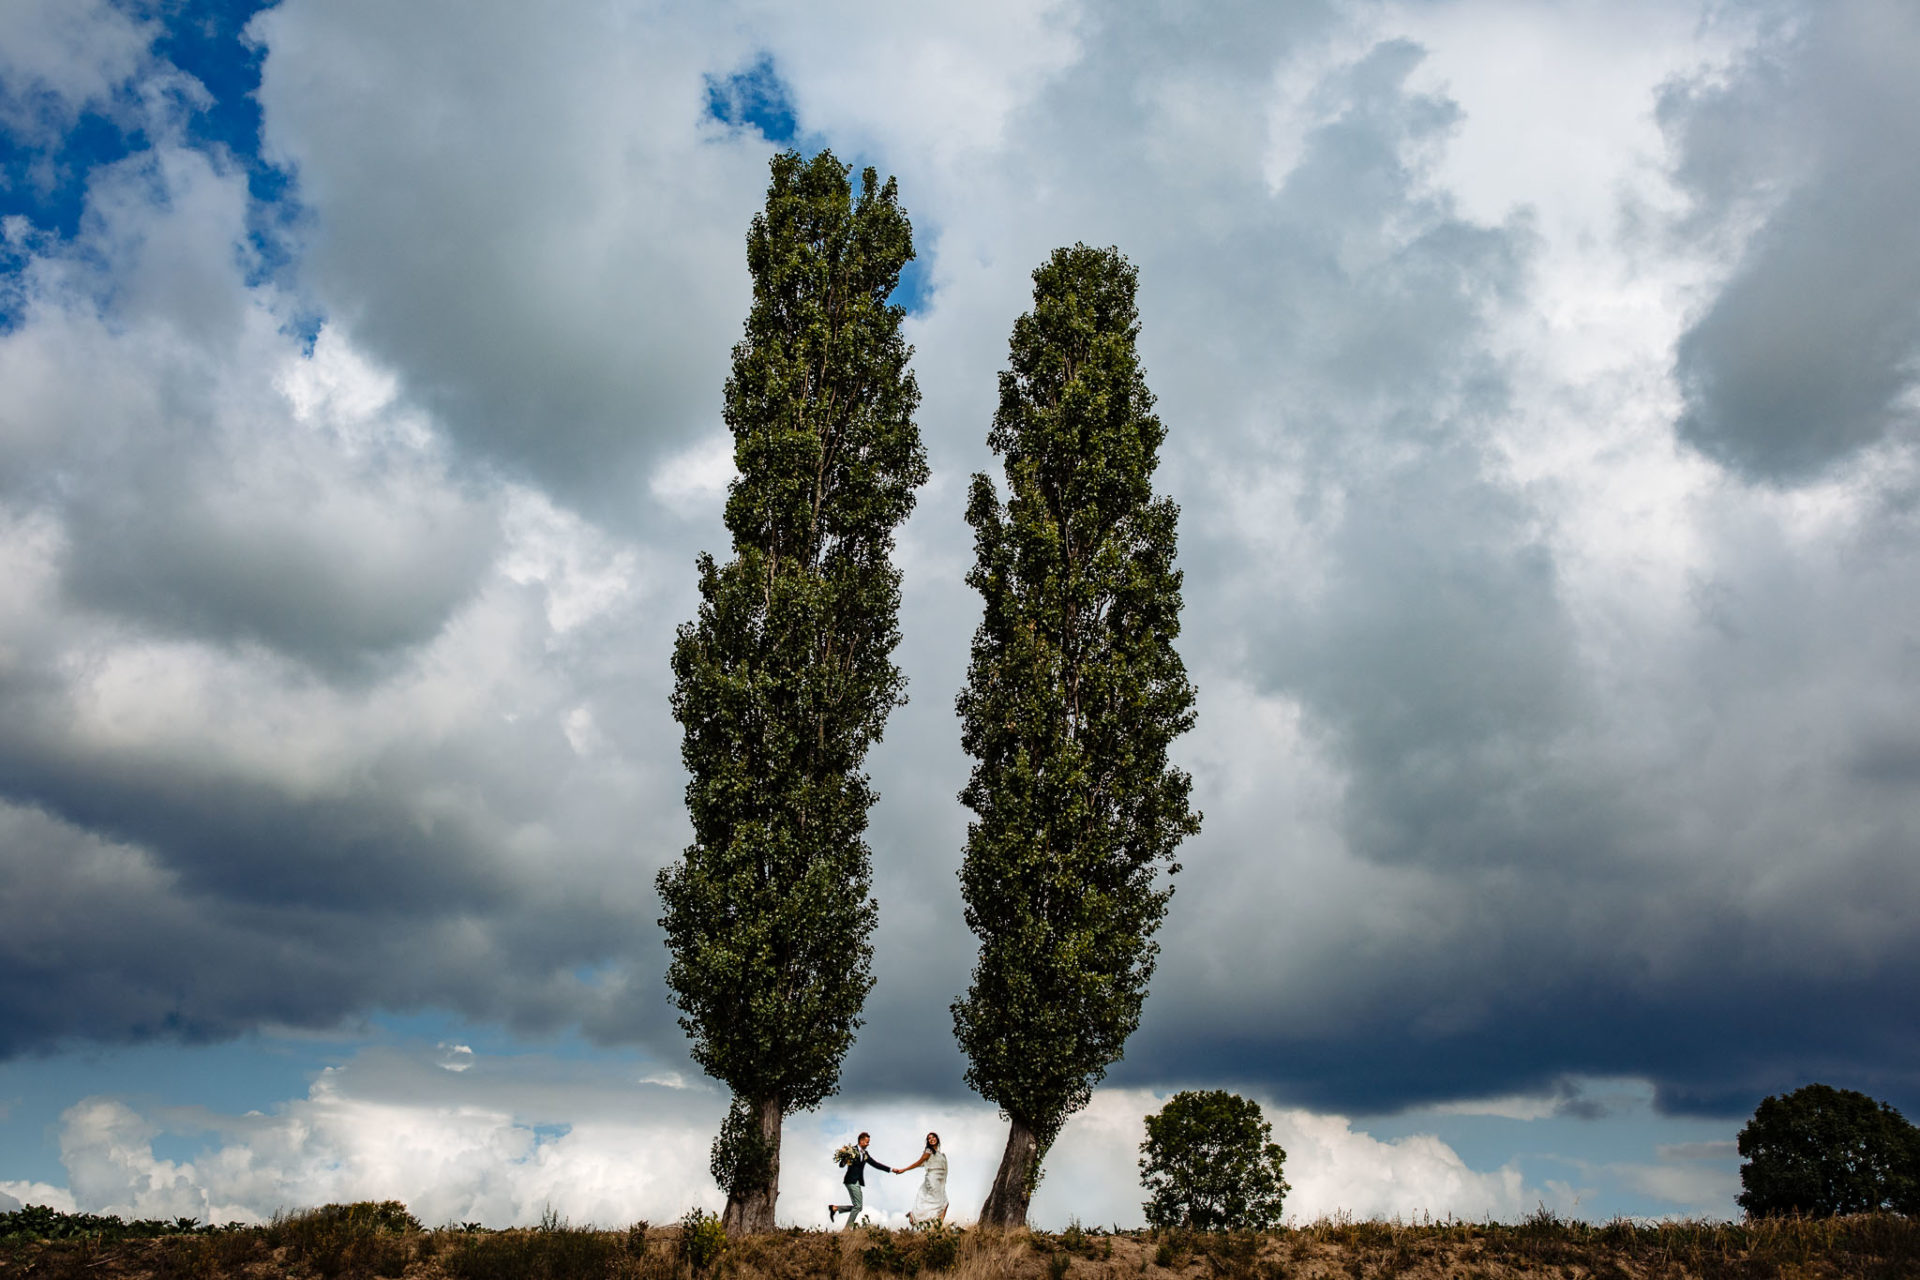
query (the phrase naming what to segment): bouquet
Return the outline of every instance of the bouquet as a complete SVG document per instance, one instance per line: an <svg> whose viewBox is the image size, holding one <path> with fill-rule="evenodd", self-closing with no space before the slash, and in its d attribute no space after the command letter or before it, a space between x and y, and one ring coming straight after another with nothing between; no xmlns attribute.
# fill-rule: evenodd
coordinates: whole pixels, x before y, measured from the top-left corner
<svg viewBox="0 0 1920 1280"><path fill-rule="evenodd" d="M844 1168L853 1166L862 1160L863 1154L857 1144L849 1143L837 1149L833 1155L833 1159L836 1164Z"/></svg>

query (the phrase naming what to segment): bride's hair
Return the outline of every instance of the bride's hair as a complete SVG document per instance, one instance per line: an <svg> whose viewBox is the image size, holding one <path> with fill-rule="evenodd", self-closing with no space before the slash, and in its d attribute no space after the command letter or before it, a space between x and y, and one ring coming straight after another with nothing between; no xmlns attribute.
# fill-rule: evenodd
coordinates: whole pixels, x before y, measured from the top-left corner
<svg viewBox="0 0 1920 1280"><path fill-rule="evenodd" d="M940 1144L939 1134L930 1132L928 1136L929 1140L925 1149L928 1151L934 1151Z"/></svg>

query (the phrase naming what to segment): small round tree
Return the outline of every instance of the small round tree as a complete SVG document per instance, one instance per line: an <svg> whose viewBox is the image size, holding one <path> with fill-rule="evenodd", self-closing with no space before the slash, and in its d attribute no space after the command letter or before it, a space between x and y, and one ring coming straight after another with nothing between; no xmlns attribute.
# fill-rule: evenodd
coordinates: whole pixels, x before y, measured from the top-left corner
<svg viewBox="0 0 1920 1280"><path fill-rule="evenodd" d="M1814 1083L1782 1096L1767 1096L1738 1136L1743 1191L1736 1200L1751 1217L1798 1214L1815 1217L1892 1210L1910 1215L1920 1211L1920 1132L1893 1107L1859 1092Z"/></svg>
<svg viewBox="0 0 1920 1280"><path fill-rule="evenodd" d="M1141 1180L1151 1197L1143 1206L1148 1222L1156 1228L1180 1226L1214 1230L1267 1228L1278 1222L1285 1193L1290 1189L1281 1174L1286 1152L1271 1140L1271 1128L1257 1103L1225 1091L1183 1091L1172 1096L1158 1114L1145 1117L1147 1136L1141 1147Z"/></svg>

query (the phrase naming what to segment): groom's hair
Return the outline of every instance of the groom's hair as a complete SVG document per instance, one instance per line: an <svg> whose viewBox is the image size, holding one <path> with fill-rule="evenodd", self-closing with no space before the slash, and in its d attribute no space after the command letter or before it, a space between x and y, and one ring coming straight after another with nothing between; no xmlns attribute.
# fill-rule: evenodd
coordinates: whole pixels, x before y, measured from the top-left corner
<svg viewBox="0 0 1920 1280"><path fill-rule="evenodd" d="M870 1140L870 1134L866 1132L861 1132L858 1136L857 1140Z"/></svg>

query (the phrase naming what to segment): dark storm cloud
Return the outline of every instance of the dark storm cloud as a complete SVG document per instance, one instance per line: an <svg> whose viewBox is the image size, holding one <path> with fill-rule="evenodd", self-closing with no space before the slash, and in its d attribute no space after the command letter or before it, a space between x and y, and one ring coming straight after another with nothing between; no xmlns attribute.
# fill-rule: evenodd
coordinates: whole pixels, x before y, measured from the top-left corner
<svg viewBox="0 0 1920 1280"><path fill-rule="evenodd" d="M1210 262L1183 261L1196 285L1175 303L1173 329L1191 334L1224 295L1231 305L1210 388L1177 371L1162 412L1195 431L1198 483L1232 489L1262 472L1305 476L1293 518L1321 530L1308 561L1253 551L1244 525L1208 519L1206 499L1190 497L1188 652L1302 704L1346 778L1337 823L1349 851L1366 862L1430 875L1580 882L1597 873L1626 820L1592 778L1557 761L1559 743L1585 711L1574 642L1541 512L1501 475L1490 432L1510 414L1506 371L1485 351L1490 323L1523 295L1533 236L1524 220L1492 228L1463 220L1430 185L1425 163L1460 119L1447 99L1406 87L1423 54L1405 41L1381 44L1322 84L1329 117L1311 131L1258 229L1241 230ZM1196 952L1231 955L1249 934L1308 908L1286 905L1290 856L1245 828L1202 835L1188 857L1187 903L1229 891L1271 904L1238 912L1223 936L1210 924L1174 932L1147 1023L1117 1080L1138 1082L1190 1074L1252 1081L1316 1105L1375 1108L1552 1083L1562 1071L1605 1069L1601 1055L1516 1052L1557 1038L1533 1029L1555 1006L1534 983L1593 981L1560 932L1529 927L1538 904L1528 889L1489 892L1457 919L1355 920L1351 934L1284 973L1249 971L1249 961L1196 966ZM1417 955L1401 932L1424 936L1437 953ZM1423 1049L1445 1045L1450 1058L1437 1064Z"/></svg>
<svg viewBox="0 0 1920 1280"><path fill-rule="evenodd" d="M766 143L707 118L706 75L733 70L748 50L727 26L661 18L640 37L615 10L576 11L567 23L515 4L468 6L454 23L430 8L361 3L285 5L261 15L252 27L268 46L261 87L266 152L295 173L301 200L318 212L302 268L324 310L352 325L357 342L400 371L458 444L617 526L646 520L649 467L718 426L720 381L747 301L742 218L764 191Z"/></svg>
<svg viewBox="0 0 1920 1280"><path fill-rule="evenodd" d="M103 168L93 176L83 232L36 261L25 330L4 358L13 391L8 414L19 426L0 441L0 498L57 514L66 532L59 554L64 590L73 606L157 632L227 644L260 643L336 675L433 636L474 589L499 548L498 512L481 485L462 484L444 455L409 438L406 409L386 394L344 415L317 404L303 416L273 384L273 373L299 367L276 318L232 278L235 254L248 235L248 203L242 179L194 151L167 146Z"/></svg>
<svg viewBox="0 0 1920 1280"><path fill-rule="evenodd" d="M1244 410L1257 437L1234 446L1296 451L1310 479L1301 503L1316 513L1339 507L1319 548L1315 596L1303 600L1285 575L1297 567L1246 554L1242 531L1202 526L1190 560L1196 649L1221 636L1250 647L1255 678L1304 699L1336 741L1351 775L1348 834L1354 851L1369 860L1472 863L1516 857L1509 821L1515 805L1538 808L1563 824L1574 788L1537 776L1536 761L1580 709L1571 669L1573 636L1559 600L1553 550L1541 539L1541 513L1501 477L1487 432L1509 412L1505 372L1483 349L1490 319L1521 296L1532 238L1523 220L1500 228L1472 225L1423 188L1421 157L1459 122L1451 102L1405 89L1423 54L1405 41L1379 45L1326 88L1344 107L1313 133L1279 194L1267 252L1251 234L1231 246L1249 265L1238 277L1233 380L1278 396ZM1197 290L1185 300L1196 319L1208 300Z"/></svg>
<svg viewBox="0 0 1920 1280"><path fill-rule="evenodd" d="M1651 886L1621 890L1594 883L1569 900L1523 874L1504 892L1490 877L1475 881L1464 936L1449 937L1444 951L1375 936L1355 937L1348 952L1288 978L1324 984L1324 990L1265 1016L1232 1017L1217 999L1197 1008L1176 999L1155 1005L1141 1042L1114 1076L1117 1083L1145 1083L1168 1077L1257 1084L1304 1106L1370 1113L1465 1097L1551 1093L1569 1076L1638 1076L1656 1082L1658 1106L1674 1112L1737 1116L1763 1096L1813 1080L1838 1078L1909 1107L1920 1094L1920 1074L1911 1067L1920 1039L1908 1020L1892 1016L1920 963L1920 946L1899 938L1838 973L1811 971L1831 964L1789 929L1756 926L1707 887L1691 887L1666 910L1647 906ZM1390 966L1363 952L1382 945L1396 951ZM1647 937L1654 917L1669 938ZM1237 977L1258 988L1264 976L1245 972ZM1334 1020L1321 1014L1328 1002L1338 1006Z"/></svg>
<svg viewBox="0 0 1920 1280"><path fill-rule="evenodd" d="M1712 531L1718 564L1698 615L1660 652L1645 632L1620 637L1646 669L1605 680L1573 646L1536 550L1470 556L1474 542L1435 524L1391 520L1369 505L1373 523L1408 536L1333 575L1344 586L1285 613L1302 668L1279 667L1342 751L1338 827L1352 853L1383 866L1348 895L1249 814L1230 814L1221 839L1242 844L1230 889L1184 886L1202 929L1170 941L1163 981L1121 1080L1146 1082L1201 1059L1214 1079L1253 1079L1312 1105L1381 1111L1419 1100L1547 1089L1563 1075L1641 1074L1668 1109L1737 1115L1764 1094L1815 1079L1841 1079L1907 1105L1920 1093L1910 1021L1891 1015L1920 968L1913 930L1915 793L1900 780L1900 718L1914 713L1907 644L1920 561L1911 518L1880 516L1828 547L1760 549L1747 529ZM1324 930L1289 898L1347 902ZM1269 945L1256 930L1260 920L1313 935L1298 945ZM1469 602L1461 610L1435 609L1435 596Z"/></svg>
<svg viewBox="0 0 1920 1280"><path fill-rule="evenodd" d="M1386 862L1506 863L1538 853L1537 832L1515 832L1508 810L1519 801L1564 844L1569 800L1590 801L1575 779L1533 776L1529 763L1577 710L1551 555L1533 535L1538 513L1492 476L1481 433L1505 408L1505 378L1481 350L1488 316L1521 292L1531 234L1524 223L1488 228L1463 221L1427 185L1426 159L1459 118L1450 101L1406 88L1423 55L1407 41L1387 41L1328 71L1318 91L1326 112L1277 191L1247 161L1217 172L1177 147L1143 161L1140 141L1162 127L1154 90L1168 83L1224 86L1255 102L1273 64L1307 36L1288 24L1218 51L1141 20L1106 26L1081 62L1033 111L1034 149L1076 177L1036 221L1060 240L1084 234L1121 243L1142 269L1143 347L1170 436L1164 479L1185 507L1186 653L1202 680L1254 663L1260 685L1305 695L1354 778L1347 826L1357 853ZM1138 1082L1179 1078L1213 1059L1203 1048L1225 1023L1261 1022L1278 975L1253 975L1221 1001L1204 995L1215 977L1186 968L1184 951L1198 932L1228 950L1233 940L1183 917L1193 893L1242 892L1269 879L1265 850L1236 833L1194 841L1150 1009L1204 1007L1200 1022L1166 1026L1153 1011L1120 1077ZM956 1087L960 1074L943 1013L924 993L959 989L971 957L965 940L933 919L913 931L912 982L883 965L873 1020L914 1025L918 1032L857 1048L849 1065L860 1088ZM1285 564L1252 549L1243 511L1221 512L1223 490L1298 465L1314 478L1304 502L1338 504L1347 512L1325 546L1327 590L1310 614L1299 611ZM1196 167L1213 180L1203 234L1177 201L1126 198L1129 190L1177 190ZM923 750L911 768L880 767L883 782L923 791L925 776L963 777L964 760ZM954 895L934 858L906 895L917 918ZM965 636L971 598L949 587L941 619L908 630ZM1382 1028L1354 1024L1329 1031L1345 1054L1360 1051ZM1304 991L1326 987L1335 955L1284 979ZM914 739L951 731L944 715L908 709ZM1094 147L1079 122L1104 120ZM899 843L925 848L925 823ZM948 836L955 860L962 831L955 820ZM1232 936L1263 924L1236 918ZM1404 1075L1381 1089L1409 1093Z"/></svg>
<svg viewBox="0 0 1920 1280"><path fill-rule="evenodd" d="M1541 237L1525 214L1488 226L1459 215L1432 170L1462 115L1444 95L1412 88L1422 51L1390 40L1323 71L1290 169L1267 190L1239 118L1182 138L1178 109L1260 98L1260 65L1297 55L1300 32L1250 34L1220 57L1148 21L1106 22L1024 125L1012 170L1046 176L1046 195L1019 189L1026 225L994 246L1016 260L1052 240L1116 241L1142 266L1143 350L1170 434L1164 480L1182 503L1188 605L1183 646L1202 689L1201 726L1189 748L1209 822L1188 850L1147 1017L1114 1081L1240 1083L1319 1106L1385 1111L1423 1101L1556 1089L1571 1075L1650 1077L1666 1109L1731 1114L1814 1075L1912 1098L1911 1036L1883 1016L1920 959L1901 919L1917 889L1895 853L1920 827L1892 724L1914 695L1893 638L1911 625L1920 554L1897 477L1850 522L1786 538L1735 497L1704 498L1685 518L1700 546L1678 613L1651 602L1595 600L1589 549L1561 528L1553 489L1515 480L1506 441L1551 446L1552 425L1524 420L1494 334L1528 300ZM898 832L885 806L876 817L884 902L882 958L871 1021L904 1030L863 1040L848 1064L856 1088L957 1088L943 1004L965 982L968 942L939 925L960 833L951 823L947 866L920 851L942 841L924 820ZM936 687L936 711L906 710L881 785L920 796L965 765L921 743L951 729ZM916 649L916 634L964 635L972 616L947 601L908 621L910 670L958 672L958 645ZM1284 750L1234 701L1246 687L1300 711L1299 737ZM925 870L887 867L893 843ZM1288 778L1318 756L1325 780Z"/></svg>
<svg viewBox="0 0 1920 1280"><path fill-rule="evenodd" d="M651 911L646 859L676 840L673 781L626 777L607 787L608 766L633 747L619 731L581 739L567 713L587 699L612 722L644 725L661 692L547 643L540 592L494 586L455 623L480 654L445 636L369 688L357 681L338 687L270 654L158 641L154 651L122 650L111 641L125 622L71 624L50 642L81 658L77 678L40 665L0 677L0 857L9 891L0 894L0 932L5 934L7 1054L85 1040L222 1039L263 1024L325 1028L376 1009L444 1008L534 1033L576 1026L598 1039L675 1042L658 987L658 954L634 925ZM527 671L478 690L459 687L491 662ZM623 613L615 633L631 637L636 622Z"/></svg>
<svg viewBox="0 0 1920 1280"><path fill-rule="evenodd" d="M204 897L174 893L167 873L131 847L113 845L34 809L0 808L0 835L8 861L4 960L8 972L0 1052L42 1051L79 1041L119 1042L157 1038L202 1041L229 1038L264 1022L327 1026L357 1011L372 993L368 978L393 957L377 929L366 929L337 914L315 929L315 912L290 912L260 905L220 911Z"/></svg>
<svg viewBox="0 0 1920 1280"><path fill-rule="evenodd" d="M8 889L0 898L7 996L5 1054L87 1040L221 1039L263 1024L324 1028L374 1009L445 1008L535 1033L576 1026L597 1039L674 1041L657 985L658 955L634 924L651 913L646 859L676 840L673 781L626 777L606 786L608 764L633 744L577 741L568 712L587 697L608 720L644 724L660 693L545 646L539 593L494 588L456 623L495 652L478 656L444 640L368 689L357 681L340 688L257 651L198 650L162 639L151 652L118 650L109 637L125 623L79 624L60 637L78 674L34 667L0 677L0 847ZM478 672L503 653L536 676L505 680L476 698L435 668Z"/></svg>
<svg viewBox="0 0 1920 1280"><path fill-rule="evenodd" d="M130 444L145 436L175 436L121 470L76 477L64 504L72 533L65 556L65 589L80 608L121 617L164 634L263 644L334 675L360 670L379 656L430 640L473 592L499 547L495 513L443 486L438 494L392 483L383 459L349 473L357 493L345 498L309 481L241 489L230 476L235 463L230 443L189 432L167 433L146 422L125 432Z"/></svg>
<svg viewBox="0 0 1920 1280"><path fill-rule="evenodd" d="M680 842L677 772L652 756L666 712L659 667L629 662L629 645L660 647L679 608L652 599L644 549L605 534L537 491L502 481L502 454L451 442L421 405L444 380L371 362L335 319L308 343L309 302L252 279L254 207L243 171L188 143L162 97L142 120L145 149L94 171L76 235L19 240L21 323L0 338L0 919L7 984L4 1055L93 1040L221 1039L264 1024L324 1028L378 1009L446 1008L533 1032L575 1027L600 1040L657 1040L679 1054L659 985L650 873ZM408 260L465 251L452 228L415 229ZM534 307L474 302L527 335L547 332ZM172 79L165 63L127 57L108 70ZM629 468L611 482L636 500L646 473ZM94 89L143 102L141 80ZM503 363L476 357L468 393ZM749 171L758 160L720 145Z"/></svg>
<svg viewBox="0 0 1920 1280"><path fill-rule="evenodd" d="M1720 228L1760 215L1729 280L1678 345L1677 370L1688 408L1678 427L1682 438L1712 458L1752 479L1799 483L1885 437L1911 433L1917 413L1909 398L1920 363L1920 240L1912 232L1920 191L1920 15L1898 0L1858 0L1808 9L1803 26L1767 42L1726 80L1674 86L1662 101L1662 117L1680 152L1678 175L1697 203L1696 224Z"/></svg>

